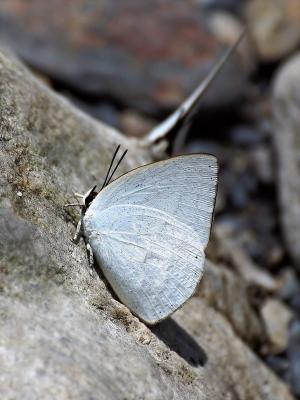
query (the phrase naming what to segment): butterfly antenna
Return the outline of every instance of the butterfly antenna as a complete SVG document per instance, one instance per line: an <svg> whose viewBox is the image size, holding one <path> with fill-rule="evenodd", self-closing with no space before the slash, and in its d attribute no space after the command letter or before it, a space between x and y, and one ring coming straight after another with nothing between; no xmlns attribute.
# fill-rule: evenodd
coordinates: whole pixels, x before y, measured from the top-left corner
<svg viewBox="0 0 300 400"><path fill-rule="evenodd" d="M100 190L101 190L108 184L107 180L112 167L115 159L120 148L120 145L118 145L114 153L109 167L103 184Z"/></svg>
<svg viewBox="0 0 300 400"><path fill-rule="evenodd" d="M113 176L120 164L124 158L128 150L126 149L122 155L113 171L110 176L108 180L107 181L105 186L107 186L110 182Z"/></svg>

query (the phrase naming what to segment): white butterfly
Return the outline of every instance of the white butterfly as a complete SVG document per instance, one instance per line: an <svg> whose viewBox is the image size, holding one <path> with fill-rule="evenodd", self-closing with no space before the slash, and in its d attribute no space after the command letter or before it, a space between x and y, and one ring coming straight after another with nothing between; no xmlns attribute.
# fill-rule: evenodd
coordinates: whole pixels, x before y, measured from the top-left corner
<svg viewBox="0 0 300 400"><path fill-rule="evenodd" d="M83 197L81 219L76 231L75 242L83 234L90 255L94 255L108 281L121 301L129 307L140 319L149 324L154 324L166 318L187 301L193 294L202 276L204 260L204 251L209 238L216 193L218 167L214 155L196 154L174 157L167 160L146 165L131 171L109 184L110 180L125 154L125 152L108 178L112 165L109 169L102 188L98 194L93 187ZM244 36L244 31L207 77L174 113L150 132L144 140L146 144L151 144L175 130L179 130L188 122L200 99L238 45ZM118 148L113 157L114 161Z"/></svg>
<svg viewBox="0 0 300 400"><path fill-rule="evenodd" d="M125 174L106 186L97 194L94 187L83 197L82 220L83 234L88 247L92 251L106 278L120 300L143 321L149 324L154 324L169 316L192 296L202 276L205 255L204 251L209 239L217 185L217 162L214 156L202 154L193 154L172 158L140 167ZM77 236L81 232L78 228Z"/></svg>

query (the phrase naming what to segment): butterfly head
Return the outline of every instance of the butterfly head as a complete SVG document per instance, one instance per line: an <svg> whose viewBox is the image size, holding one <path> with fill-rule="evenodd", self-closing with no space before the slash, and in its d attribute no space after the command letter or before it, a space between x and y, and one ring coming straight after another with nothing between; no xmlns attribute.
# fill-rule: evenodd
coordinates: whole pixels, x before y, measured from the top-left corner
<svg viewBox="0 0 300 400"><path fill-rule="evenodd" d="M86 212L88 208L99 192L96 192L96 187L98 186L94 186L90 189L83 195L76 193L74 193L76 196L82 198L81 203L75 203L65 204L64 208L65 207L74 207L79 206L81 209L81 216L83 216ZM124 151L124 152L117 163L112 172L111 172L115 159L120 148L120 144L115 151L104 181L100 191L106 187L111 181L116 171L127 152L127 150Z"/></svg>
<svg viewBox="0 0 300 400"><path fill-rule="evenodd" d="M88 208L97 195L98 194L95 189L96 189L97 186L94 186L90 189L83 195L82 200L82 212L85 213Z"/></svg>

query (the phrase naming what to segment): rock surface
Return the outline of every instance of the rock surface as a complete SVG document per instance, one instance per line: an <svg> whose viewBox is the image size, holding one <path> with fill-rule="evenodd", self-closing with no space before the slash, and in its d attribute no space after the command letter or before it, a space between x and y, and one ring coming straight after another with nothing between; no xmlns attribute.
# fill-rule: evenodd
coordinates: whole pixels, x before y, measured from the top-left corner
<svg viewBox="0 0 300 400"><path fill-rule="evenodd" d="M0 2L0 39L11 46L27 63L59 81L67 83L72 89L82 92L94 98L108 95L118 101L149 113L173 108L183 100L208 73L225 49L209 30L200 7L177 0L149 0L145 3L138 0L73 0L71 8L68 1L55 0L50 2L13 0ZM245 74L237 56L233 57L225 67L221 77L215 83L204 100L203 105L223 105L239 99L245 80Z"/></svg>
<svg viewBox="0 0 300 400"><path fill-rule="evenodd" d="M277 156L278 189L280 204L282 225L287 247L295 263L296 268L300 271L300 249L299 245L300 239L300 167L299 159L300 151L299 126L300 120L299 114L300 104L300 81L299 77L300 59L300 55L296 54L280 68L274 81L273 92L272 105L274 124L274 140Z"/></svg>
<svg viewBox="0 0 300 400"><path fill-rule="evenodd" d="M251 34L261 60L265 62L270 62L278 60L287 55L300 44L300 2L297 0L252 0L247 3L245 15Z"/></svg>
<svg viewBox="0 0 300 400"><path fill-rule="evenodd" d="M91 119L33 78L23 66L6 54L0 53L0 163L1 179L0 257L1 307L0 353L1 361L0 382L2 399L20 398L25 399L125 399L233 399L291 400L291 396L286 386L274 375L239 337L228 321L203 298L193 298L170 319L150 329L133 317L126 307L116 301L100 275L89 276L84 245L75 246L70 239L78 212L63 209L63 205L70 200L72 190L84 191L104 175L112 153L118 143L129 148L129 155L123 166L123 170L152 160L151 149L142 147L137 140L129 140L110 128ZM219 296L218 290L211 288L215 296Z"/></svg>

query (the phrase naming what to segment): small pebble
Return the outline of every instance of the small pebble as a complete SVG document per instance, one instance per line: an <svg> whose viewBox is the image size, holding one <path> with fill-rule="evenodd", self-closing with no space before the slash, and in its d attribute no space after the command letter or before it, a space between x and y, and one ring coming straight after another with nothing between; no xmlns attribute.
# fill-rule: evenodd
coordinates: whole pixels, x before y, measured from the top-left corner
<svg viewBox="0 0 300 400"><path fill-rule="evenodd" d="M261 310L261 314L266 327L266 330L270 341L271 347L271 352L274 354L278 354L287 349L288 345L288 335L289 325L292 319L293 315L289 308L283 303L276 299L267 299Z"/></svg>
<svg viewBox="0 0 300 400"><path fill-rule="evenodd" d="M247 2L245 13L246 23L249 27L250 32L261 60L268 62L279 60L298 47L300 42L300 26L299 22L300 16L300 4L299 0L253 0Z"/></svg>

